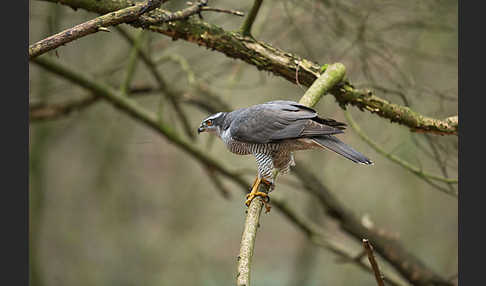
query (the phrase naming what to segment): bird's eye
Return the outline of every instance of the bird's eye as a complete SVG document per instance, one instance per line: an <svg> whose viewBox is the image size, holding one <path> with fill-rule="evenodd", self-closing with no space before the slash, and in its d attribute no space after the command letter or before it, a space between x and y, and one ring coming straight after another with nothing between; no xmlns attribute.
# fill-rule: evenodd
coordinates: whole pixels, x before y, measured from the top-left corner
<svg viewBox="0 0 486 286"><path fill-rule="evenodd" d="M208 120L206 123L207 126L212 126L213 125L213 121L212 120Z"/></svg>

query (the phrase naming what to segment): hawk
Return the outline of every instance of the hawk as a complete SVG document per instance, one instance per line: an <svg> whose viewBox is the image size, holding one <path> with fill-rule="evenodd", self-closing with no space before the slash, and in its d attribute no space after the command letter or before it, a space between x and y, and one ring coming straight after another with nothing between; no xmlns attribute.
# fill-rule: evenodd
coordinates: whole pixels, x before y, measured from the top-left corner
<svg viewBox="0 0 486 286"><path fill-rule="evenodd" d="M221 112L211 115L204 119L198 129L198 133L207 132L218 134L230 152L240 155L253 155L256 159L258 170L257 176L245 203L248 207L253 199L258 196L269 199L267 194L257 190L262 182L266 184L273 190L274 186L274 180L277 174L286 174L294 164L293 151L313 149L325 149L333 151L356 163L367 165L373 165L372 161L362 154L344 143L333 135L344 133L346 124L329 118L320 117L315 110L293 101L276 100L228 112Z"/></svg>

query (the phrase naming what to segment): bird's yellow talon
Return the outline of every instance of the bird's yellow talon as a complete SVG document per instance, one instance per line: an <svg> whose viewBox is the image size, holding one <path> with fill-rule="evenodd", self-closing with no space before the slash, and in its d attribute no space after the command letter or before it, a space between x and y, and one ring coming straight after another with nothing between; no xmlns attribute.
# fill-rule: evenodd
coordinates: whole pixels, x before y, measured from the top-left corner
<svg viewBox="0 0 486 286"><path fill-rule="evenodd" d="M263 201L266 211L264 212L268 213L270 211L271 207L269 203L270 202L270 198L267 193L261 192L258 191L260 183L263 182L268 185L272 183L265 180L266 179L259 178L257 177L254 182L250 193L246 195L247 201L246 199L245 205L248 207L253 199L257 196L263 197Z"/></svg>
<svg viewBox="0 0 486 286"><path fill-rule="evenodd" d="M247 199L245 203L248 207L249 206L252 200L257 196L259 196L263 198L265 203L269 201L269 195L263 192L253 192L246 195L246 197Z"/></svg>

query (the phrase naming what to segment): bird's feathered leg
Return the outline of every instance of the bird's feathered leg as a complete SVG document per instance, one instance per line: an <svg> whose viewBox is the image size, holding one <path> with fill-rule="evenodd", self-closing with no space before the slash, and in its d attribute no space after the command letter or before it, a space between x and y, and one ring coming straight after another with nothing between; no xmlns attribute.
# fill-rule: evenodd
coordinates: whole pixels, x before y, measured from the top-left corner
<svg viewBox="0 0 486 286"><path fill-rule="evenodd" d="M264 183L269 186L269 191L274 190L274 179L275 175L274 172L273 159L271 155L264 153L256 153L254 155L256 159L258 167L258 174L251 191L246 197L248 198L245 203L248 207L251 202L256 196L260 196L264 198L264 202L267 214L270 210L270 206L269 203L270 199L267 193L262 192L258 191L260 183Z"/></svg>

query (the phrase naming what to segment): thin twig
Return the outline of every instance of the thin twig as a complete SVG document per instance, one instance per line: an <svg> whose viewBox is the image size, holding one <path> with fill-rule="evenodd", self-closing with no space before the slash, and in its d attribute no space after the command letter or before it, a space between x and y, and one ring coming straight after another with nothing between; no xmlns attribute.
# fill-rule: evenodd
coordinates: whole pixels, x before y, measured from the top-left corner
<svg viewBox="0 0 486 286"><path fill-rule="evenodd" d="M224 9L211 7L202 7L201 10L204 11L210 11L224 13L231 14L236 16L240 16L240 17L244 16L244 13L240 11L228 9Z"/></svg>
<svg viewBox="0 0 486 286"><path fill-rule="evenodd" d="M160 0L148 0L148 1L107 14L88 21L49 37L29 46L29 59L34 58L46 52L85 36L100 31L106 31L105 27L119 25L117 24L130 22L136 19L142 14L152 10L160 6L161 2Z"/></svg>
<svg viewBox="0 0 486 286"><path fill-rule="evenodd" d="M51 104L47 105L41 104L37 105L33 105L29 107L29 122L52 120L65 116L73 112L81 110L86 107L90 106L98 100L98 97L91 95L80 100L70 101L65 103Z"/></svg>
<svg viewBox="0 0 486 286"><path fill-rule="evenodd" d="M231 14L237 16L244 16L244 13L240 11L230 9L226 9L216 8L207 6L203 6L199 9L202 11L210 11L224 13ZM187 5L192 5L194 4L190 1L186 1Z"/></svg>
<svg viewBox="0 0 486 286"><path fill-rule="evenodd" d="M128 94L128 90L134 76L138 58L139 56L140 47L142 44L144 37L145 33L146 34L144 30L140 30L134 41L133 46L130 52L128 63L126 68L125 77L120 87L120 91L122 95L126 95Z"/></svg>
<svg viewBox="0 0 486 286"><path fill-rule="evenodd" d="M230 197L230 193L228 189L226 189L223 183L214 168L204 168L204 169L208 175L209 178L212 182L216 188L216 189L220 191L220 194L224 197L222 198L229 199Z"/></svg>
<svg viewBox="0 0 486 286"><path fill-rule="evenodd" d="M385 286L383 279L384 278L381 273L373 253L372 247L368 239L363 239L362 241L364 249L365 249L368 256L369 261L372 267L377 283L380 286Z"/></svg>
<svg viewBox="0 0 486 286"><path fill-rule="evenodd" d="M164 13L157 14L150 17L142 17L143 22L142 26L155 25L159 25L163 23L168 22L187 19L189 17L197 14L202 19L201 12L206 11L225 13L234 15L238 16L242 16L245 14L239 11L223 9L211 7L207 7L208 0L200 0L193 2L187 2L190 7L174 12L170 12L164 11Z"/></svg>
<svg viewBox="0 0 486 286"><path fill-rule="evenodd" d="M163 77L159 72L155 63L147 53L142 49L138 49L140 57L151 73L157 82L160 88L168 98L180 120L182 125L185 132L188 137L194 140L195 136L193 129L190 124L185 114L178 101L181 94L181 92L171 89ZM117 29L123 37L126 40L132 45L136 46L136 40L126 31L121 27L117 27Z"/></svg>
<svg viewBox="0 0 486 286"><path fill-rule="evenodd" d="M298 62L297 65L295 73L295 81L298 87L302 89L306 89L300 84L299 79L299 72L300 62Z"/></svg>
<svg viewBox="0 0 486 286"><path fill-rule="evenodd" d="M177 63L186 74L187 76L188 83L192 86L196 83L195 74L193 70L192 70L188 61L182 56L178 54L172 53L168 54L165 54L153 60L154 64L158 64L163 63L167 61L171 61Z"/></svg>
<svg viewBox="0 0 486 286"><path fill-rule="evenodd" d="M240 29L240 33L244 36L251 36L251 29L253 24L255 20L263 0L254 0L253 6L252 7L250 11L246 17Z"/></svg>
<svg viewBox="0 0 486 286"><path fill-rule="evenodd" d="M345 110L344 114L349 124L354 131L358 134L360 138L364 141L377 152L397 164L416 175L420 178L429 183L431 179L449 184L457 184L459 180L455 179L447 178L427 173L394 155L386 152L377 144L368 137L361 129L353 119L350 114L349 111ZM450 195L457 197L458 195L457 190L450 190L442 188L438 189Z"/></svg>
<svg viewBox="0 0 486 286"><path fill-rule="evenodd" d="M425 134L425 138L429 145L432 151L433 155L433 157L441 171L443 176L446 178L450 177L449 176L446 164L442 159L438 149L432 138L429 134ZM453 191L454 186L453 188L452 184L448 184L449 190Z"/></svg>
<svg viewBox="0 0 486 286"><path fill-rule="evenodd" d="M154 63L161 63L167 61L172 61L178 64L181 68L186 74L187 80L189 84L199 95L199 96L194 95L187 92L183 94L181 99L186 102L194 105L198 107L211 114L223 111L227 112L231 111L229 105L222 101L220 97L210 90L208 84L197 79L195 74L186 58L178 54L171 53L169 54L165 54L158 58L154 60Z"/></svg>

